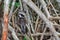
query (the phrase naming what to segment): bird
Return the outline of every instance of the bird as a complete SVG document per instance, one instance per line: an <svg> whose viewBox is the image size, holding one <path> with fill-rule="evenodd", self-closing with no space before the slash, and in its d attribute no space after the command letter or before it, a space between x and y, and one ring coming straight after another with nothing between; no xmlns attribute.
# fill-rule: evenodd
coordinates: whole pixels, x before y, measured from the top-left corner
<svg viewBox="0 0 60 40"><path fill-rule="evenodd" d="M19 23L21 27L21 31L24 35L26 32L26 21L25 16L23 12L20 12L19 11L18 16Z"/></svg>

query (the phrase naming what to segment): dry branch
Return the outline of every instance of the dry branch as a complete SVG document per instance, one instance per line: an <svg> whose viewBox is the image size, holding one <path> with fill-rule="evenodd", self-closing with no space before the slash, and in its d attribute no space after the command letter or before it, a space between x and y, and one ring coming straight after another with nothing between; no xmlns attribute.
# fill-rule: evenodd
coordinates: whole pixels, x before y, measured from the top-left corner
<svg viewBox="0 0 60 40"><path fill-rule="evenodd" d="M44 11L45 10L47 17L48 19L50 16L50 14L48 10L46 5L47 5L44 0L40 0L40 2L43 6Z"/></svg>
<svg viewBox="0 0 60 40"><path fill-rule="evenodd" d="M47 19L43 13L44 12L40 12L42 11L30 0L23 0L23 2L24 2L36 12L45 23L46 23L47 27L49 27L49 28L52 33L56 38L58 40L59 40L59 37L58 37L56 32L54 28L52 23ZM43 17L43 18L42 19L42 17Z"/></svg>
<svg viewBox="0 0 60 40"><path fill-rule="evenodd" d="M8 30L8 18L9 6L9 0L4 0L4 24L2 36L2 40L7 40Z"/></svg>
<svg viewBox="0 0 60 40"><path fill-rule="evenodd" d="M9 15L9 20L10 20L13 14L14 7L15 3L16 0L13 0L11 8Z"/></svg>

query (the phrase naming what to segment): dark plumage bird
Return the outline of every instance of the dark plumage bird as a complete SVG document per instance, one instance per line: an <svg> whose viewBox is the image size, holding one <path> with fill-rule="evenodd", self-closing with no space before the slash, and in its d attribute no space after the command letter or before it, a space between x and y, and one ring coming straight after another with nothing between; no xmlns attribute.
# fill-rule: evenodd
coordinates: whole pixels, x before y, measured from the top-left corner
<svg viewBox="0 0 60 40"><path fill-rule="evenodd" d="M26 32L26 22L25 17L22 13L24 12L20 12L19 14L18 12L18 17L21 28L21 31L24 35Z"/></svg>

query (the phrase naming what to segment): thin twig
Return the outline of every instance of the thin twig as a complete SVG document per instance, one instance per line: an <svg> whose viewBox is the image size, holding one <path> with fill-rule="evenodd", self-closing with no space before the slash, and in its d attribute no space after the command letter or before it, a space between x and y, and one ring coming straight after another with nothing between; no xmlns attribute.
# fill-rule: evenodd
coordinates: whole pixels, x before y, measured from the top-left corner
<svg viewBox="0 0 60 40"><path fill-rule="evenodd" d="M23 2L24 2L36 12L40 17L46 24L47 26L55 37L56 37L57 40L59 40L59 37L55 34L57 34L54 28L52 23L50 23L52 22L48 20L43 13L44 12L40 12L42 11L30 0L23 0ZM42 19L42 17L43 17L43 18Z"/></svg>

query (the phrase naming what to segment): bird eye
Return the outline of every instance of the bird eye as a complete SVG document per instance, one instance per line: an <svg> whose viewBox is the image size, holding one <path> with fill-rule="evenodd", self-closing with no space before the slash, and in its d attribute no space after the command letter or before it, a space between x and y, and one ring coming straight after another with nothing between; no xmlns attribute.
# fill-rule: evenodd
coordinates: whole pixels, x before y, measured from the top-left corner
<svg viewBox="0 0 60 40"><path fill-rule="evenodd" d="M24 15L22 14L17 15L20 17L18 18L24 18Z"/></svg>
<svg viewBox="0 0 60 40"><path fill-rule="evenodd" d="M19 17L22 17L20 14Z"/></svg>

